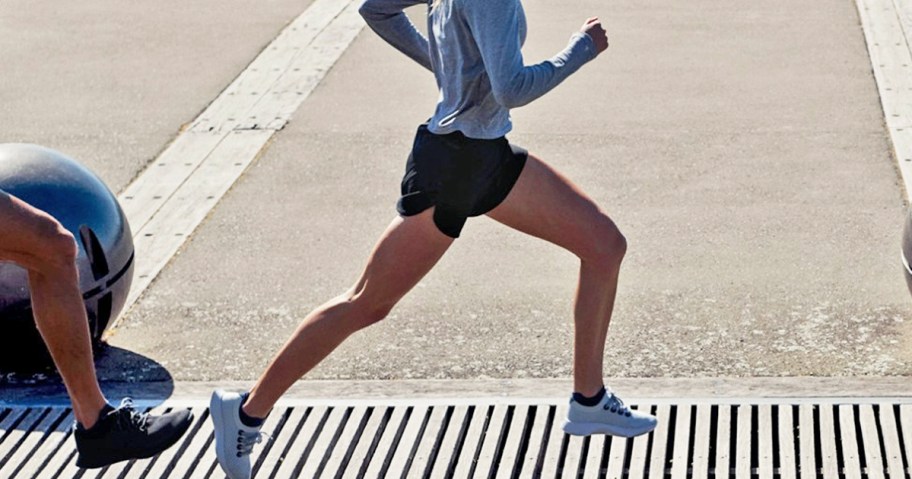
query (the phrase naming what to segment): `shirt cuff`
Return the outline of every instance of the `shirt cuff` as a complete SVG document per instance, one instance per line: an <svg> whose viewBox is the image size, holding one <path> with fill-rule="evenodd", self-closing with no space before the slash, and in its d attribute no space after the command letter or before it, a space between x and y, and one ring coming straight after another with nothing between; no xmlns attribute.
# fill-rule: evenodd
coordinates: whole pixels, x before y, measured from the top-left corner
<svg viewBox="0 0 912 479"><path fill-rule="evenodd" d="M576 32L571 38L571 44L577 44L584 49L586 56L586 62L590 61L596 58L598 54L594 41L589 34L582 32Z"/></svg>

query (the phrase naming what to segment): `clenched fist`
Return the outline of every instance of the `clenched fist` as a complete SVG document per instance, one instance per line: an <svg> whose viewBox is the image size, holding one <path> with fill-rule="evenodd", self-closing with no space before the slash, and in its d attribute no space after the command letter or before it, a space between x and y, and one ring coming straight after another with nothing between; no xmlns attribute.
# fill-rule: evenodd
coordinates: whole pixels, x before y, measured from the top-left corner
<svg viewBox="0 0 912 479"><path fill-rule="evenodd" d="M609 46L606 32L603 27L598 17L592 17L587 19L580 31L590 36L595 44L596 50L599 54L606 50Z"/></svg>

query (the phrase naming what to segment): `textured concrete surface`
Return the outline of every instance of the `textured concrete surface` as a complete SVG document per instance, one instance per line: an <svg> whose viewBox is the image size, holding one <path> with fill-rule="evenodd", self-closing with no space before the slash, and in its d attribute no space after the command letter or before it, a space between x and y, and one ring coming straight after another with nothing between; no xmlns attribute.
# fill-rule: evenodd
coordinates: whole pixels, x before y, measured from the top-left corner
<svg viewBox="0 0 912 479"><path fill-rule="evenodd" d="M281 30L310 4L309 0L267 0L259 2L232 0L221 2L185 2L170 0L155 2L121 2L109 0L90 0L66 6L54 1L3 0L0 7L0 142L32 142L62 151L88 165L117 193L176 136L183 124L192 121Z"/></svg>
<svg viewBox="0 0 912 479"><path fill-rule="evenodd" d="M607 351L607 375L619 377L713 376L912 375L912 319L897 252L904 204L853 2L711 0L610 4L588 0L568 6L528 0L527 60L536 61L557 52L588 15L599 14L606 20L612 45L608 52L539 102L516 111L512 140L527 147L577 181L616 219L631 243ZM393 216L398 184L415 126L431 113L436 95L432 78L365 30L262 157L239 182L141 300L111 342L163 366L150 380L168 373L178 380L252 380L307 312L354 281L373 242ZM461 238L433 272L379 325L356 335L308 377L338 379L410 379L561 378L570 375L571 302L577 265L572 255L481 218L470 222ZM116 353L101 362L102 377L121 380L132 361Z"/></svg>
<svg viewBox="0 0 912 479"><path fill-rule="evenodd" d="M631 243L607 354L610 376L748 376L912 374L912 325L897 254L903 204L854 3L701 1L683 6L668 1L609 5L587 0L568 7L529 0L528 61L536 61L556 52L586 16L599 13L606 21L612 45L608 52L540 101L514 112L516 128L511 137L572 177L616 219ZM254 378L304 314L354 281L373 242L389 221L414 126L430 114L436 96L432 77L365 31L256 165L242 179L128 317L99 364L102 377L119 381L246 380ZM63 10L51 2L0 2L0 141L34 142L63 150L95 169L115 191L122 189L307 3L281 0L263 3L123 5L96 0ZM356 335L310 376L314 378L497 378L569 376L570 312L577 263L571 255L482 219L474 220L434 272L381 325Z"/></svg>

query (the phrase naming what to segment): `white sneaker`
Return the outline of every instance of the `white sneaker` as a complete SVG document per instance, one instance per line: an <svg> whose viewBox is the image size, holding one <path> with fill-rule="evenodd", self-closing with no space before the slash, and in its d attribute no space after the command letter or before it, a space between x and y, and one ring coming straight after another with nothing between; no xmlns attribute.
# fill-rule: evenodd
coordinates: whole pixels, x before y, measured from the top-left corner
<svg viewBox="0 0 912 479"><path fill-rule="evenodd" d="M263 434L258 427L248 427L241 422L239 413L242 400L241 394L217 390L212 393L210 404L210 414L213 420L215 445L218 462L229 479L249 479L251 475L251 468L250 455L255 444L262 442Z"/></svg>
<svg viewBox="0 0 912 479"><path fill-rule="evenodd" d="M657 419L652 415L630 409L615 395L607 390L605 395L599 404L592 406L585 406L571 399L566 421L563 426L563 431L570 435L585 436L596 434L605 434L624 437L635 437L652 431L657 426Z"/></svg>

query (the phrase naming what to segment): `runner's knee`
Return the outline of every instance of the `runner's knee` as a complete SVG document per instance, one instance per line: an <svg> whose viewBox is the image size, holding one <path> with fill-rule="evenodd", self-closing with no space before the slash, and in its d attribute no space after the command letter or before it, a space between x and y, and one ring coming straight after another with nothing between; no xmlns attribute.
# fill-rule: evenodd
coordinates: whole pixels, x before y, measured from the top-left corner
<svg viewBox="0 0 912 479"><path fill-rule="evenodd" d="M78 251L73 235L58 222L49 216L47 219L42 219L35 233L33 255L39 259L44 267L42 273L64 269L68 270L75 268L75 262Z"/></svg>
<svg viewBox="0 0 912 479"><path fill-rule="evenodd" d="M395 301L384 301L371 296L364 291L358 292L349 292L348 303L354 308L355 312L353 317L357 318L359 328L363 328L377 323L386 318L396 303Z"/></svg>
<svg viewBox="0 0 912 479"><path fill-rule="evenodd" d="M590 239L591 242L587 251L581 258L585 261L592 262L607 267L619 267L627 251L627 240L611 219L606 216L602 215L596 224L594 233Z"/></svg>

